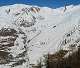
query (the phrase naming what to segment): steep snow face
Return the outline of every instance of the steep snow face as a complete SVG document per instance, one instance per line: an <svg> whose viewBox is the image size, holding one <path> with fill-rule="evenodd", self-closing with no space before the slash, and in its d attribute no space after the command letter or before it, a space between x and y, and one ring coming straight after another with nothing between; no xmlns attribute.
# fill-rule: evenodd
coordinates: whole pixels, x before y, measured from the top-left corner
<svg viewBox="0 0 80 68"><path fill-rule="evenodd" d="M64 57L68 57L70 55L74 52L78 51L78 49L80 46L80 25L79 24L74 27L73 28L73 29L68 32L64 35L62 40L61 41L60 45L59 45L61 50L66 50L67 51L67 55L66 53Z"/></svg>
<svg viewBox="0 0 80 68"><path fill-rule="evenodd" d="M32 6L20 4L14 4L16 5L6 6L0 7L0 30L2 30L2 28L4 32L1 32L4 34L5 32L6 31L3 29L8 29L9 27L10 30L13 29L16 31L16 37L17 36L14 41L14 46L8 47L8 49L4 49L1 51L7 51L12 57L11 62L9 64L5 64L5 66L8 66L8 67L9 68L9 66L11 66L13 67L16 66L17 62L21 63L20 62L23 58L24 59L22 63L23 64L22 67L19 65L21 64L17 65L21 67L16 67L19 68L26 68L27 65L27 68L29 68L30 65L28 64L37 64L37 60L38 62L40 58L45 54L50 53L54 53L60 49L61 48L62 48L66 50L62 43L61 42L63 41L65 34L72 30L75 31L74 27L78 28L77 27L80 21L80 5L76 6L67 6L67 8L65 12L64 11L64 7L59 8L55 9L53 9L46 7L42 7ZM0 41L2 42L2 38L4 42L5 40L5 38L13 39L15 36L4 36L6 37L0 36L1 40ZM74 36L73 34L72 39L75 38L74 40L76 39L76 35L79 33L76 31L78 33L74 33ZM1 68L5 68L3 64L2 66L1 64ZM13 35L15 33L11 34ZM8 42L8 40L5 41ZM16 62L13 61L17 60L16 61ZM7 31L8 32L9 30L7 30ZM66 44L65 46L67 47ZM2 44L4 43L0 43ZM6 44L5 42L4 44ZM61 47L60 46L61 44Z"/></svg>

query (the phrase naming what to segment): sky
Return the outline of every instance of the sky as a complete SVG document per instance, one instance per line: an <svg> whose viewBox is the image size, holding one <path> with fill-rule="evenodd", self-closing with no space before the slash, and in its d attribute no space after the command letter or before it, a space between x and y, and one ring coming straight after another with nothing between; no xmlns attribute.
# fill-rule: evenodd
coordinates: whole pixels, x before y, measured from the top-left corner
<svg viewBox="0 0 80 68"><path fill-rule="evenodd" d="M33 5L44 6L52 8L56 8L64 6L64 4L70 5L74 4L72 5L76 5L80 4L80 0L0 0L0 6L8 5L17 4L22 4Z"/></svg>

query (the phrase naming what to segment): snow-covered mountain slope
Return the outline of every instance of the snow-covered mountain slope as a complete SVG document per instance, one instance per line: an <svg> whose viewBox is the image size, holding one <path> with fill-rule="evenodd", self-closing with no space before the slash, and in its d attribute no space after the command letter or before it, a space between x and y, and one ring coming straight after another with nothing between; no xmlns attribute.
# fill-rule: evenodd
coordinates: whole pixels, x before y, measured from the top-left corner
<svg viewBox="0 0 80 68"><path fill-rule="evenodd" d="M64 48L68 46L66 45L64 46L62 42L67 38L68 39L72 38L73 41L73 39L75 40L79 38L79 27L78 29L80 22L80 5L76 6L67 6L67 8L65 12L64 11L64 7L59 8L55 9L53 9L46 7L31 6L27 5L20 4L16 4L14 5L0 7L0 27L1 33L0 38L0 42L1 46L3 43L4 45L1 49L1 51L6 51L12 56L11 60L8 61L11 63L7 64L4 65L8 66L12 66L12 67L16 66L15 61L15 59L17 63L18 62L22 60L24 64L18 68L26 68L25 64L26 65L33 64L37 64L37 62L44 54L51 53L51 54L56 52L57 51L61 48L67 50ZM12 41L14 45L12 46L7 46L7 44L10 44L8 39L12 39L11 40L14 38L16 40ZM73 31L75 33L68 38L67 36L66 38L66 34ZM11 30L12 28L15 32L15 35L13 35L14 33L13 34ZM5 35L5 30L7 33L11 35ZM2 49L5 45L7 48ZM2 65L0 66L2 66L1 68L4 66ZM26 67L29 68L29 66ZM3 33L4 35L2 35ZM67 49L68 51L68 48ZM23 60L24 59L26 60Z"/></svg>

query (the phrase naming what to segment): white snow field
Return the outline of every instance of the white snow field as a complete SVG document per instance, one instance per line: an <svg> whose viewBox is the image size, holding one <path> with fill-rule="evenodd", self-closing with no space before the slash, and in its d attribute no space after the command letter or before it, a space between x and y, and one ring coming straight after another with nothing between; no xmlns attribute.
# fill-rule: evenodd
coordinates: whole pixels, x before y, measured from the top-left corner
<svg viewBox="0 0 80 68"><path fill-rule="evenodd" d="M15 5L4 6L0 7L0 31L3 28L11 28L17 31L17 34L18 36L15 42L14 41L14 46L8 48L11 50L6 50L6 49L2 51L6 51L5 50L11 54L14 58L14 60L18 60L23 58L26 59L27 62L26 62L21 65L11 67L12 64L14 64L14 62L11 62L7 64L2 64L1 63L0 68L29 68L31 67L30 64L35 64L35 66L40 59L44 55L49 53L52 54L59 50L61 46L61 42L64 38L64 37L67 33L71 31L75 31L74 35L73 35L70 37L74 39L72 40L74 40L80 37L79 32L79 27L78 29L80 22L80 5L75 6L73 5L67 6L67 8L65 12L64 11L64 7L54 9L46 7L40 7L31 5L17 4L13 4ZM23 53L26 49L25 57L20 57L16 59L15 58L15 57L21 53ZM69 48L64 46L62 48L66 50ZM6 44L8 43L3 43ZM0 37L1 39L1 35ZM4 36L3 38L5 38Z"/></svg>

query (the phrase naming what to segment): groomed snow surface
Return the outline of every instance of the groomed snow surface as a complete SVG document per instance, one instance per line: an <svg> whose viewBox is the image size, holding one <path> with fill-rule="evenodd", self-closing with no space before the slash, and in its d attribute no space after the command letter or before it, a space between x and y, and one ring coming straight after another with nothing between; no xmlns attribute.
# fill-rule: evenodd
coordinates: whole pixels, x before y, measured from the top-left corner
<svg viewBox="0 0 80 68"><path fill-rule="evenodd" d="M78 24L80 24L80 5L75 6L71 5L72 6L67 6L67 8L65 12L64 11L64 7L54 9L46 7L31 6L22 4L17 4L13 5L5 6L0 7L0 29L4 27L5 28L9 28L7 27L15 29L18 33L18 37L19 36L16 40L14 44L16 45L16 46L12 47L10 51L14 57L18 55L18 54L23 52L24 50L24 46L28 47L27 48L27 54L26 54L29 59L29 62L28 63L23 63L25 64L14 67L15 68L26 68L26 65L27 64L35 64L35 66L40 59L44 55L49 53L52 54L59 50L60 44L63 39L64 35L75 28L73 27L77 27ZM4 65L0 65L0 68L11 68L10 66L3 64ZM30 11L28 10L32 7L35 7L41 9L38 11L34 8L34 11ZM23 41L25 41L21 38L25 36L24 35L26 36L26 41L24 45ZM20 34L19 31L20 31L24 32ZM17 47L17 43L19 43L19 47L18 45ZM28 68L29 68L29 66L27 67ZM24 24L23 22L24 20ZM21 25L22 23L22 27ZM25 10L22 10L23 9Z"/></svg>

